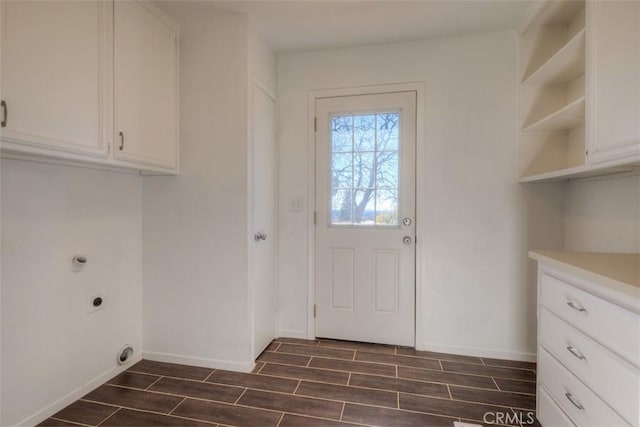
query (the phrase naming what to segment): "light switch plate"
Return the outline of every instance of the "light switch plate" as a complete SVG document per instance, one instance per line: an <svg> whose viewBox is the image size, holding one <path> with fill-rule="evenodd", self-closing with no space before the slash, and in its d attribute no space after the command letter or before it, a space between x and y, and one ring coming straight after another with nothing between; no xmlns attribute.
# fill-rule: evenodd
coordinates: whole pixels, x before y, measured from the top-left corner
<svg viewBox="0 0 640 427"><path fill-rule="evenodd" d="M300 212L304 211L304 198L299 196L294 196L296 197L291 197L289 200L289 204L288 208L289 212Z"/></svg>

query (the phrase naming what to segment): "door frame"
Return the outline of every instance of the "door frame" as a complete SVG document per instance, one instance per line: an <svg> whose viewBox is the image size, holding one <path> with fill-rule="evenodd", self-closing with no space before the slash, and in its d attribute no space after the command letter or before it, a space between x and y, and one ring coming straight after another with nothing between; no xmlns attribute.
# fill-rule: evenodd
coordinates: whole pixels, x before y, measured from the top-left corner
<svg viewBox="0 0 640 427"><path fill-rule="evenodd" d="M315 319L314 315L315 293L315 231L314 216L316 209L316 133L315 129L316 101L323 98L404 92L412 91L416 92L416 159L415 176L416 182L415 241L415 317L414 338L415 348L419 350L424 349L424 343L418 338L423 336L422 317L422 296L423 292L422 277L422 251L423 235L422 223L420 215L424 210L425 198L419 196L423 191L424 173L423 162L417 160L424 158L425 152L425 83L422 81L330 89L310 90L308 96L308 105L307 168L308 172L307 183L308 206L307 215L307 339L315 339Z"/></svg>

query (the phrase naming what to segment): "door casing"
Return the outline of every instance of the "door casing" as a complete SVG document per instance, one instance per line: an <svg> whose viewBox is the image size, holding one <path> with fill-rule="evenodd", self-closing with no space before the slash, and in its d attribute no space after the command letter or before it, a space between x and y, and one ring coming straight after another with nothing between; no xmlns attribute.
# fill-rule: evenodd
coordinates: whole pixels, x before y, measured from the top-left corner
<svg viewBox="0 0 640 427"><path fill-rule="evenodd" d="M423 165L419 159L424 159L425 149L424 115L425 111L425 82L400 83L335 89L314 90L309 92L308 103L308 127L307 168L308 172L307 183L308 204L307 221L307 336L298 338L315 339L315 320L314 315L315 293L315 229L314 218L317 208L315 203L316 185L316 134L315 129L316 101L322 98L416 91L416 166L415 173L416 183L415 250L416 258L415 269L415 348L419 350L425 350L423 341L422 308L423 283L422 279L423 263L423 228L421 218L425 202L424 197L418 197L425 192L423 186L425 176Z"/></svg>

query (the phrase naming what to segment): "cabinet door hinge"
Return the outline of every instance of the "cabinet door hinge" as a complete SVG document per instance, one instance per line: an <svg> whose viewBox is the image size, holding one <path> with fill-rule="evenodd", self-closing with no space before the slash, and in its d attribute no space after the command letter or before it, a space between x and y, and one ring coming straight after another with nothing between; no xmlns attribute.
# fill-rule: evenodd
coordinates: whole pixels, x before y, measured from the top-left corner
<svg viewBox="0 0 640 427"><path fill-rule="evenodd" d="M314 117L314 132L318 131L317 130L317 117Z"/></svg>
<svg viewBox="0 0 640 427"><path fill-rule="evenodd" d="M316 306L314 303L313 308L313 317L316 318Z"/></svg>
<svg viewBox="0 0 640 427"><path fill-rule="evenodd" d="M111 152L111 143L108 143L107 148L107 154L110 154Z"/></svg>
<svg viewBox="0 0 640 427"><path fill-rule="evenodd" d="M317 225L317 211L314 211L313 217L313 221L314 225Z"/></svg>

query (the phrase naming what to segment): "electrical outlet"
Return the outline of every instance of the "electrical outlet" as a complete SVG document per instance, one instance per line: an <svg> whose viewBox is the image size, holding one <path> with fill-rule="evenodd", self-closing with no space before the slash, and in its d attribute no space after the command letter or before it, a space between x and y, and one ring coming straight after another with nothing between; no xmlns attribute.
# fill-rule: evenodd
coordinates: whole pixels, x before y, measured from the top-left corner
<svg viewBox="0 0 640 427"><path fill-rule="evenodd" d="M300 212L304 211L304 198L300 196L294 196L296 197L291 197L289 200L289 206L288 208L289 212Z"/></svg>

